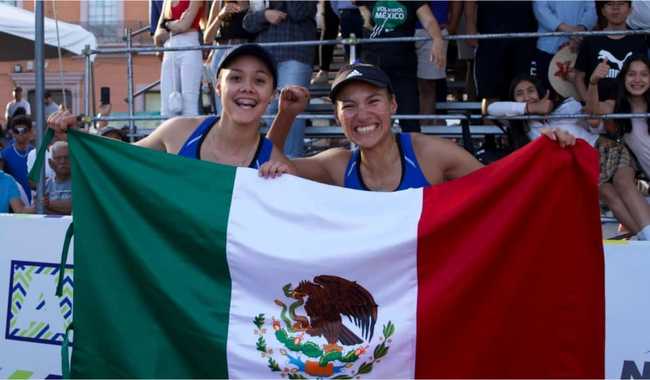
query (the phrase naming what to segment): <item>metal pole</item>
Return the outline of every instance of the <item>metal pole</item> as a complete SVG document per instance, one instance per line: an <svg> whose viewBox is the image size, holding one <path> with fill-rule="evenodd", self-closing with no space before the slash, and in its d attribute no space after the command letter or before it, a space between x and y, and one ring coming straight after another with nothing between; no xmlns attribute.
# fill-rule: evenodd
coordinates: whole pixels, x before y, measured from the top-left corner
<svg viewBox="0 0 650 380"><path fill-rule="evenodd" d="M44 85L45 81L44 64L44 1L34 0L35 18L35 51L34 53L36 70L35 83L35 107L37 139L37 145L40 146L43 141L43 133L45 125L44 110ZM36 210L39 215L44 213L43 201L45 164L41 169L40 178L37 187Z"/></svg>
<svg viewBox="0 0 650 380"><path fill-rule="evenodd" d="M349 47L349 64L353 64L356 60L356 43L351 43ZM356 41L356 35L353 33L351 33L350 36L350 40L355 41Z"/></svg>
<svg viewBox="0 0 650 380"><path fill-rule="evenodd" d="M135 124L133 120L134 110L133 103L134 99L133 88L133 54L131 50L132 48L132 37L130 28L126 28L125 33L126 33L127 47L129 50L127 54L127 84L128 106L128 114L130 118L128 123L129 129L129 136L130 142L134 142L134 137L136 132L135 128Z"/></svg>
<svg viewBox="0 0 650 380"><path fill-rule="evenodd" d="M84 106L84 113L86 117L90 116L91 108L90 109L91 95L91 67L90 46L86 45L83 52L85 56L84 84L84 99L85 97Z"/></svg>
<svg viewBox="0 0 650 380"><path fill-rule="evenodd" d="M92 110L92 115L97 115L96 104L96 96L95 83L96 83L94 75L94 65L92 61L90 63L90 92L92 100L91 102ZM97 129L97 125L96 121L92 121L92 126L96 131Z"/></svg>

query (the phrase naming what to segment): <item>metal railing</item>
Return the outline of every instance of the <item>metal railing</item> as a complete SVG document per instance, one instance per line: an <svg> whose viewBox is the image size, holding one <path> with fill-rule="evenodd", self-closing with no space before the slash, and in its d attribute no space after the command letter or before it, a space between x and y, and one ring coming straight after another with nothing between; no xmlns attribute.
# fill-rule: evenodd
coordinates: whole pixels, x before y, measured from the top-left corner
<svg viewBox="0 0 650 380"><path fill-rule="evenodd" d="M93 22L84 22L79 24L84 28L94 34L99 45L114 45L124 43L124 31L126 29L135 30L144 29L149 32L149 23L139 20L126 20L123 22L105 22L101 23ZM138 34L134 36L133 45L151 45L153 42L153 38L147 33L143 34Z"/></svg>
<svg viewBox="0 0 650 380"><path fill-rule="evenodd" d="M86 101L85 114L89 115L90 90L89 90L91 55L110 54L127 54L127 60L128 116L122 117L94 117L92 121L128 121L131 139L137 135L135 120L165 120L167 117L145 116L135 116L133 104L134 97L145 92L157 84L151 84L137 93L133 93L133 54L173 51L228 49L233 45L208 45L166 48L153 46L133 47L133 39L147 31L149 27L141 27L133 33L131 28L127 27L123 38L126 43L126 48L113 48L85 49L84 53L86 61ZM597 115L584 114L562 115L531 115L502 117L464 114L434 115L393 115L393 119L406 120L446 120L451 119L460 120L462 131L463 140L471 139L470 121L479 120L542 120L576 118L574 119L618 119L636 117L648 117L650 114L619 114ZM544 37L621 35L650 34L650 29L642 30L567 32L527 33L482 34L476 35L452 35L442 37L448 40L532 38ZM259 43L263 47L289 46L350 45L350 57L356 56L356 46L360 44L366 44L394 42L410 42L427 40L427 37L409 37L374 39L362 39L352 36L352 38L329 40L320 40ZM334 115L310 114L300 114L298 119L334 119ZM465 143L465 147L473 152L472 144ZM272 115L265 115L264 118L272 118Z"/></svg>
<svg viewBox="0 0 650 380"><path fill-rule="evenodd" d="M169 48L148 46L134 47L134 39L148 31L148 26L143 26L134 31L132 26L126 26L123 39L126 43L126 48L85 49L83 53L85 57L85 112L89 116L91 94L90 85L92 66L91 55L108 54L127 54L127 59L128 117L94 117L91 121L127 121L129 125L129 134L131 141L138 135L135 124L135 120L166 120L161 116L138 116L134 114L133 101L135 96L144 93L159 83L153 83L135 93L133 91L133 54L171 51L224 49L232 47L231 45L205 45L197 47L179 47ZM471 125L471 121L484 120L542 120L565 119L601 119L650 118L650 113L616 113L602 115L582 114L552 115L498 116L472 114L468 112L443 115L393 115L392 119L413 120L445 120L454 119L460 121L460 127L423 127L423 132L440 135L461 135L465 149L473 153L472 136L477 135L497 134L503 131L498 126ZM644 30L567 32L529 33L517 33L443 36L447 40L470 40L553 37L620 35L650 34L650 29ZM420 41L430 39L426 37L411 37L376 39L360 39L353 37L344 39L265 43L259 44L266 47L288 46L350 45L350 60L355 61L357 45L364 44ZM306 131L312 130L323 136L328 135L342 135L338 127L312 127ZM303 114L296 116L300 119L335 119L332 114ZM263 115L265 119L273 118L273 115ZM603 223L612 222L603 218Z"/></svg>

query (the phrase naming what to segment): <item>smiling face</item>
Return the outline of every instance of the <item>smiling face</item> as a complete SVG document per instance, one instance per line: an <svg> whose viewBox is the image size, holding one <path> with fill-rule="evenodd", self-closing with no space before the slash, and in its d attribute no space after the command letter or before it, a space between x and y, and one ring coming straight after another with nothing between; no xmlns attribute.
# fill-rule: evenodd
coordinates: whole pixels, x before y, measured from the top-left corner
<svg viewBox="0 0 650 380"><path fill-rule="evenodd" d="M344 133L349 140L363 148L370 148L374 146L390 133L391 125L391 115L397 111L397 104L394 97L385 89L363 82L358 81L347 84L337 95L335 106L335 116Z"/></svg>
<svg viewBox="0 0 650 380"><path fill-rule="evenodd" d="M650 88L650 68L642 61L633 61L630 63L629 70L625 74L624 78L626 91L632 96L643 96Z"/></svg>
<svg viewBox="0 0 650 380"><path fill-rule="evenodd" d="M273 78L269 68L258 58L251 56L242 56L235 59L227 68L223 68L220 73L216 91L220 97L224 115L236 123L241 124L251 123L261 118L274 95Z"/></svg>
<svg viewBox="0 0 650 380"><path fill-rule="evenodd" d="M520 102L532 102L539 101L539 94L537 89L535 85L531 82L526 80L521 80L515 87L513 93L513 97L515 101Z"/></svg>

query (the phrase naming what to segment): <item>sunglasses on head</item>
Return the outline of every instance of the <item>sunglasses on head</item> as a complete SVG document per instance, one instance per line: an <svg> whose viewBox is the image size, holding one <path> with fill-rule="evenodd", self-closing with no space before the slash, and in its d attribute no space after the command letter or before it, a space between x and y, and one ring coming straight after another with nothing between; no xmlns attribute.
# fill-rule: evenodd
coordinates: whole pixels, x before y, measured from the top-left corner
<svg viewBox="0 0 650 380"><path fill-rule="evenodd" d="M25 127L13 127L12 129L15 134L17 134L21 135L29 132L29 129Z"/></svg>

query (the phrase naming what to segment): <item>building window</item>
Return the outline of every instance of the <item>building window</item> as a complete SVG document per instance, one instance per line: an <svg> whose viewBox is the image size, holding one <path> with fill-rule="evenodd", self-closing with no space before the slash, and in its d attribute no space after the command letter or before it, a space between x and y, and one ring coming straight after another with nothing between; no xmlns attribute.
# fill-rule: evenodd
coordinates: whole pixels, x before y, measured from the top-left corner
<svg viewBox="0 0 650 380"><path fill-rule="evenodd" d="M96 0L87 3L88 11L88 25L108 25L121 23L122 19L120 12L121 8L119 2L112 0Z"/></svg>
<svg viewBox="0 0 650 380"><path fill-rule="evenodd" d="M159 113L160 111L161 96L159 91L150 91L144 94L144 111L152 113Z"/></svg>

